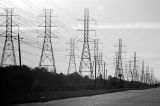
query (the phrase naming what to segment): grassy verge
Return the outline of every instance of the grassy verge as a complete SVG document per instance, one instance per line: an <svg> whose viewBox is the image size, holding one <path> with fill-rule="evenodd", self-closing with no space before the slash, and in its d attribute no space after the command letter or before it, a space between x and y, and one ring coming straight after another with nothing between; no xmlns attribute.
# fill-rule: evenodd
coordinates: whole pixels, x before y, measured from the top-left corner
<svg viewBox="0 0 160 106"><path fill-rule="evenodd" d="M107 89L91 90L86 90L70 91L61 91L55 92L39 93L28 93L18 94L14 93L10 94L12 93L7 93L3 96L1 100L3 101L3 104L16 104L25 103L40 102L45 102L53 100L62 99L69 98L78 97L89 96L101 94L108 93L117 92L122 91L129 90L131 89L122 88L124 89L120 89L116 88L118 89L113 89L105 90Z"/></svg>

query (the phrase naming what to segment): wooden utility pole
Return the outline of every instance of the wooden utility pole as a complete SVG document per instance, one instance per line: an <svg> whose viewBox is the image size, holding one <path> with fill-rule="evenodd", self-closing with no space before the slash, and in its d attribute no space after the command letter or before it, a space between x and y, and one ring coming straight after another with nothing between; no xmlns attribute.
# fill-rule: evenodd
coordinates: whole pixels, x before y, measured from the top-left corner
<svg viewBox="0 0 160 106"><path fill-rule="evenodd" d="M21 68L21 52L20 45L20 41L19 32L18 34L18 41L19 53L19 62Z"/></svg>

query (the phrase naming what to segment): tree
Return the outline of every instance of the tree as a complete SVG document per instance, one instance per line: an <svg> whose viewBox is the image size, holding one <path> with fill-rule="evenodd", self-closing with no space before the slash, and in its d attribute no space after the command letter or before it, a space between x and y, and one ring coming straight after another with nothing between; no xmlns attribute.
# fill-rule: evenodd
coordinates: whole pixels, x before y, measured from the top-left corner
<svg viewBox="0 0 160 106"><path fill-rule="evenodd" d="M108 80L111 80L112 79L112 75L109 75L108 78Z"/></svg>

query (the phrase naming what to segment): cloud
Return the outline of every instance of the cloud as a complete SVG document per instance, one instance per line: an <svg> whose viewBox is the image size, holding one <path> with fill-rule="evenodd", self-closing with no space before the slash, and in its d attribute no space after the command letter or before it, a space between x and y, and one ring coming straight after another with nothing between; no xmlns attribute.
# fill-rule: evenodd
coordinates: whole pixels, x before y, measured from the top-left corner
<svg viewBox="0 0 160 106"><path fill-rule="evenodd" d="M127 23L122 24L124 23L120 24L109 24L111 23L107 24L108 23L104 24L98 24L97 27L101 29L160 29L160 23L128 23L126 24Z"/></svg>

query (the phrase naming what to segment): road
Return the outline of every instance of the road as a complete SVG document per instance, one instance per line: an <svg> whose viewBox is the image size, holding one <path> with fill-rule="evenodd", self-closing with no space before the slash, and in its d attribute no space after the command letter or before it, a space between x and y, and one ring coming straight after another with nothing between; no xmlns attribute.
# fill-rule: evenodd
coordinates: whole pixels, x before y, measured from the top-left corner
<svg viewBox="0 0 160 106"><path fill-rule="evenodd" d="M51 101L44 103L34 103L22 104L18 106L160 106L160 88L152 88L154 89L140 90L132 90L128 91L120 92L105 94L98 95L85 97L69 98L70 99L57 100Z"/></svg>

